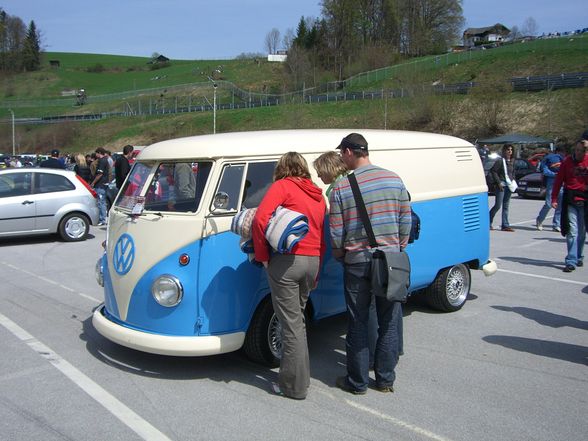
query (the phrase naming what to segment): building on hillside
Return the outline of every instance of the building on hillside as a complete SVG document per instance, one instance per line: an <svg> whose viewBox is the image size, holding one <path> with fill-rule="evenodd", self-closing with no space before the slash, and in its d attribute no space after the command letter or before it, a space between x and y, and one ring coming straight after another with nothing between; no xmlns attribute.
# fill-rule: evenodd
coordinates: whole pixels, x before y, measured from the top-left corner
<svg viewBox="0 0 588 441"><path fill-rule="evenodd" d="M487 44L498 43L505 41L511 31L506 27L498 22L496 25L479 28L469 28L464 31L463 36L464 46L471 47Z"/></svg>
<svg viewBox="0 0 588 441"><path fill-rule="evenodd" d="M285 62L287 58L287 51L283 50L278 50L276 54L268 54L268 62Z"/></svg>

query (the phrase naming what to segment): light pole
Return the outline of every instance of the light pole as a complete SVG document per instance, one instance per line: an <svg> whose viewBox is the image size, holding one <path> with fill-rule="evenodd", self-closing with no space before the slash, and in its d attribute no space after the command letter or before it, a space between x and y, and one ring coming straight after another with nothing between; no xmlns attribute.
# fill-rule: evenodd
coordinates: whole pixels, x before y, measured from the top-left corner
<svg viewBox="0 0 588 441"><path fill-rule="evenodd" d="M216 95L217 87L217 83L210 77L207 78L212 82L213 86L214 93L213 94L213 134L217 133L216 132L216 110L217 104L216 106L216 101L217 93Z"/></svg>
<svg viewBox="0 0 588 441"><path fill-rule="evenodd" d="M14 113L12 109L8 109L12 116L12 146L13 154L12 152L13 158L16 154L15 151L15 118Z"/></svg>

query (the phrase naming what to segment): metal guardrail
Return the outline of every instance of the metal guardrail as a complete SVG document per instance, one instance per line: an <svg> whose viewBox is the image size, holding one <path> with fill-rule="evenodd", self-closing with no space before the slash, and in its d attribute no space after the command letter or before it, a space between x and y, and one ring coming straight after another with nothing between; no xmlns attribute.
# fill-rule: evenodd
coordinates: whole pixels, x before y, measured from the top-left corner
<svg viewBox="0 0 588 441"><path fill-rule="evenodd" d="M230 82L218 81L219 87L226 89L234 95L231 103L223 103L217 104L217 110L239 109L279 105L296 100L306 103L318 103L344 101L404 98L413 96L417 93L422 94L466 94L480 83L469 82L450 84L423 85L417 88L385 89L370 91L342 91L330 93L307 94L298 92L289 94L278 95L254 93L243 91ZM106 112L76 115L63 115L47 116L36 118L15 118L15 124L44 124L71 121L93 121L115 116L160 115L193 112L204 112L213 110L212 105L192 104L192 96L185 98L186 103L181 104L176 96L173 105L163 102L149 100L149 105L141 105L140 101L135 109L129 101L125 101L125 109L120 112ZM553 90L584 87L588 86L588 72L564 73L556 75L513 78L509 81L514 92L533 92L545 90Z"/></svg>

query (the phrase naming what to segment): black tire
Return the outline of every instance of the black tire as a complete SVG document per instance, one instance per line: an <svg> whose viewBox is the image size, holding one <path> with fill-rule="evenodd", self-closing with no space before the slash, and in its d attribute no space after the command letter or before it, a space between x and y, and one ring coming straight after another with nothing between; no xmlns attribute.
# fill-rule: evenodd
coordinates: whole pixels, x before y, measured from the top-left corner
<svg viewBox="0 0 588 441"><path fill-rule="evenodd" d="M58 230L60 237L67 242L72 242L85 240L89 232L90 222L89 218L84 213L69 213L61 219Z"/></svg>
<svg viewBox="0 0 588 441"><path fill-rule="evenodd" d="M426 289L426 298L429 306L440 311L447 312L452 312L457 311L462 308L466 301L470 291L471 285L471 277L469 268L463 264L459 264L448 268L446 268L439 273L433 283Z"/></svg>
<svg viewBox="0 0 588 441"><path fill-rule="evenodd" d="M281 327L273 309L271 297L267 297L259 305L252 319L248 330L246 334L243 350L247 357L253 361L273 368L279 366L281 355Z"/></svg>

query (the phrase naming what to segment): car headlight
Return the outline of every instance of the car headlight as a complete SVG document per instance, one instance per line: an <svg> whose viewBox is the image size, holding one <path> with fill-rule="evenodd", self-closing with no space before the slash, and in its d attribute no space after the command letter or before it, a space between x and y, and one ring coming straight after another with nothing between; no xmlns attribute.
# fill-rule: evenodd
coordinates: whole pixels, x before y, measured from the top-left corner
<svg viewBox="0 0 588 441"><path fill-rule="evenodd" d="M183 287L179 280L174 276L165 274L159 277L153 282L151 290L154 299L161 305L165 307L173 307L181 302L183 295Z"/></svg>
<svg viewBox="0 0 588 441"><path fill-rule="evenodd" d="M102 287L104 286L104 277L102 263L102 258L101 258L96 262L95 269L95 275L97 283Z"/></svg>

